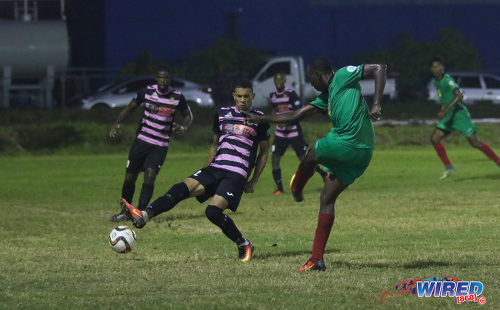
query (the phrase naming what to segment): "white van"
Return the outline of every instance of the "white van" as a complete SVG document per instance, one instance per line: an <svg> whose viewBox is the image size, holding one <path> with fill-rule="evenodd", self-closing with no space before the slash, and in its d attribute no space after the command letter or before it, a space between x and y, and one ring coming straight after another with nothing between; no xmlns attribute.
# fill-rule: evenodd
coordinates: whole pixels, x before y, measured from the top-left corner
<svg viewBox="0 0 500 310"><path fill-rule="evenodd" d="M478 101L491 101L496 104L500 104L500 77L492 74L467 72L449 72L448 74L456 81L464 97L463 101L467 104L472 104ZM434 101L438 102L440 101L433 83L433 78L428 84L428 99Z"/></svg>

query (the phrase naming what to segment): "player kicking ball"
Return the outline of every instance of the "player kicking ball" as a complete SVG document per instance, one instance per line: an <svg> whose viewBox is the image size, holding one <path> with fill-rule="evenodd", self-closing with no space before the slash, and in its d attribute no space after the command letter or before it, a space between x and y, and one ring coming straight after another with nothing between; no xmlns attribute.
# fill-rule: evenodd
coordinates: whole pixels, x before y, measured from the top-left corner
<svg viewBox="0 0 500 310"><path fill-rule="evenodd" d="M251 260L254 248L251 242L244 238L230 217L224 214L224 210L229 209L234 212L237 210L243 192L252 193L266 164L269 148L269 124L247 124L244 113L262 115L263 113L251 108L254 96L251 80L241 80L234 85L233 96L236 105L218 109L215 115L213 127L214 134L213 143L209 153L209 164L174 186L163 196L157 199L143 211L139 210L122 198L122 210L137 228L142 228L149 221L160 214L168 211L177 205L180 201L194 196L201 204L211 198L210 202L205 211L207 218L214 224L220 228L225 235L237 245L239 252L239 260L245 262ZM248 179L253 169L253 177L248 181Z"/></svg>
<svg viewBox="0 0 500 310"><path fill-rule="evenodd" d="M325 137L316 141L315 146L307 154L300 164L291 182L291 189L294 199L299 202L303 200L303 189L309 178L313 175L318 164L325 166L329 173L329 177L325 183L320 198L320 208L311 257L298 271L327 270L323 258L324 252L335 218L335 202L337 198L356 178L360 177L368 166L371 159L374 146L374 132L372 122L379 119L381 114L380 99L386 82L386 64L370 64L344 67L335 72L327 58L315 58L308 67L307 73L313 87L321 93L315 100L295 111L274 115L263 115L247 114L247 121L251 123L260 123L264 122L279 123L295 122L313 114L318 111L329 114L333 127ZM366 77L375 79L375 91L373 105L370 112L362 95L359 80Z"/></svg>

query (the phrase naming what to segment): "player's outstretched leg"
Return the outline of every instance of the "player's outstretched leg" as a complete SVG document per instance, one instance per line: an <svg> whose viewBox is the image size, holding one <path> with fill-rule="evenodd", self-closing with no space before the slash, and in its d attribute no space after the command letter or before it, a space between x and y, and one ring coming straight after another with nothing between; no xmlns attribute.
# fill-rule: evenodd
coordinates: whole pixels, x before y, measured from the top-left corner
<svg viewBox="0 0 500 310"><path fill-rule="evenodd" d="M291 190L293 196L296 201L299 202L303 201L303 190L305 186L308 181L313 175L318 164L314 153L314 149L311 149L306 156L299 165L297 170L293 176L290 182Z"/></svg>
<svg viewBox="0 0 500 310"><path fill-rule="evenodd" d="M239 260L243 262L250 261L253 256L254 247L250 241L244 238L230 217L224 214L222 209L216 206L212 205L208 205L205 212L207 217L210 221L221 229L223 233L237 245L239 253Z"/></svg>

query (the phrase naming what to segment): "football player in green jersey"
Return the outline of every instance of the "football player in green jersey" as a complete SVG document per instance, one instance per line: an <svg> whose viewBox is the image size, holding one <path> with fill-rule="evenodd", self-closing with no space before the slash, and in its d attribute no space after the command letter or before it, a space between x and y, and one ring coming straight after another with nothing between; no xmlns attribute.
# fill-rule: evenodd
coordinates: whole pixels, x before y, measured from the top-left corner
<svg viewBox="0 0 500 310"><path fill-rule="evenodd" d="M324 250L335 218L335 202L338 196L357 178L363 174L371 159L374 146L374 134L372 122L380 119L381 113L380 101L386 81L386 64L368 64L356 66L348 66L335 71L328 59L320 57L313 60L307 67L307 73L313 87L321 93L315 100L297 110L280 114L258 116L248 115L247 122L268 122L277 123L298 121L317 112L327 113L332 123L333 127L325 137L318 140L299 165L298 169L291 181L291 191L296 201L303 201L302 191L306 183L313 174L318 163L322 165L329 170L330 175L323 188L320 199L320 208L311 257L298 271L322 270L326 269L323 259ZM375 86L374 101L370 111L362 95L359 80L363 78L375 78Z"/></svg>
<svg viewBox="0 0 500 310"><path fill-rule="evenodd" d="M455 170L448 157L445 149L441 141L447 135L456 129L467 138L471 146L480 150L500 167L500 159L490 147L486 143L482 142L476 132L477 128L472 122L470 114L462 101L463 95L454 79L449 75L445 73L444 61L440 57L436 57L432 60L430 70L434 77L433 85L434 85L442 105L441 109L437 115L440 120L433 132L431 136L431 142L444 165L446 169L440 179L446 178L455 172Z"/></svg>

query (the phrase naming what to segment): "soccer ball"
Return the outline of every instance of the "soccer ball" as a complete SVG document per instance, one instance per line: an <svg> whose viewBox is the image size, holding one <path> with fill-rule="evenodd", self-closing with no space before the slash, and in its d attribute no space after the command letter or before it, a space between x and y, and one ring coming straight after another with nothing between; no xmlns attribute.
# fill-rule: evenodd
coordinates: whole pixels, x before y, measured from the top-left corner
<svg viewBox="0 0 500 310"><path fill-rule="evenodd" d="M118 226L112 230L109 236L109 244L113 250L119 253L126 253L131 251L135 244L137 239L135 231L126 226Z"/></svg>

